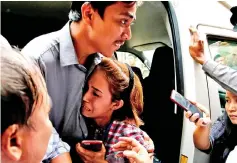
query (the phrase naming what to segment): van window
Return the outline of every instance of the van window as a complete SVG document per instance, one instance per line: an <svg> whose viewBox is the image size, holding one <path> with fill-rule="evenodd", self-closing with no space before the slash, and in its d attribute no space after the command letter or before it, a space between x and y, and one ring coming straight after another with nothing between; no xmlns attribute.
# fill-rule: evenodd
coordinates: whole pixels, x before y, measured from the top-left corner
<svg viewBox="0 0 237 163"><path fill-rule="evenodd" d="M128 52L115 52L119 55L117 55L118 59L118 61L129 64L131 66L138 67L141 71L143 79L148 76L150 71L149 70L141 60L133 54Z"/></svg>
<svg viewBox="0 0 237 163"><path fill-rule="evenodd" d="M209 50L210 48L211 55L214 60L215 61L222 64L227 65L232 68L237 70L237 41L227 40L228 39L213 38L209 37L211 38L208 38Z"/></svg>
<svg viewBox="0 0 237 163"><path fill-rule="evenodd" d="M224 38L209 36L207 37L208 41L209 49L213 60L224 65L226 65L236 70L237 70L237 41L235 40L233 40ZM225 90L220 86L217 87L220 89L218 89L220 100L222 110L224 113L225 101Z"/></svg>

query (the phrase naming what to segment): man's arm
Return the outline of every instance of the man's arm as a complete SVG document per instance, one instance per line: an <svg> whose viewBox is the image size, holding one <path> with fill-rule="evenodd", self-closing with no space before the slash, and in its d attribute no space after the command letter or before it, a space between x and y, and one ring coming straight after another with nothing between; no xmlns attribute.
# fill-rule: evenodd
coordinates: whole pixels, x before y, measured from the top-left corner
<svg viewBox="0 0 237 163"><path fill-rule="evenodd" d="M202 65L203 65L203 69L207 74L209 76L219 84L226 89L236 94L237 94L237 71L233 69L230 68L230 67L219 64L211 60L207 60L205 55L204 52L204 45L202 40L200 40L199 35L196 29L191 27L189 30L190 30L191 36L191 42L189 47L189 51L192 58L197 62Z"/></svg>
<svg viewBox="0 0 237 163"><path fill-rule="evenodd" d="M229 67L215 62L216 61L208 60L203 65L203 69L206 73L209 76L224 88L232 92L237 95L237 71Z"/></svg>

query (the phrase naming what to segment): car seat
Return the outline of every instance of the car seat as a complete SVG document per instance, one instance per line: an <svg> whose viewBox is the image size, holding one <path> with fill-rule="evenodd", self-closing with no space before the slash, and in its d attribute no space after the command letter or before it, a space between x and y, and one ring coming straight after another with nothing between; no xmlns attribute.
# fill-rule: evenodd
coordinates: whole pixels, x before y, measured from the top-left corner
<svg viewBox="0 0 237 163"><path fill-rule="evenodd" d="M174 113L174 103L170 99L171 90L175 88L175 73L174 64L173 49L168 46L163 46L157 48L154 53L149 76L144 79L144 110L142 115L145 125L141 128L146 131L153 141L155 146L155 153L162 163L173 163L179 161L179 153L180 145L176 143L180 143L180 135L176 135L180 133L179 128L177 123L178 117ZM176 150L176 153L171 152Z"/></svg>

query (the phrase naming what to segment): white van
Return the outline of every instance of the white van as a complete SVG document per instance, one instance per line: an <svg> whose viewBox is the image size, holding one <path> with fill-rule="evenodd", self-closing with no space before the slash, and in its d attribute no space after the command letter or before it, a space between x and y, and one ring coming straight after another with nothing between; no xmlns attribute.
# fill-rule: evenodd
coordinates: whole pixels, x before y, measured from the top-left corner
<svg viewBox="0 0 237 163"><path fill-rule="evenodd" d="M222 114L224 100L218 98L224 95L223 91L213 80L206 76L201 67L192 60L189 53L190 34L188 29L191 25L197 27L202 35L205 42L205 52L209 58L221 60L226 64L235 68L237 67L237 32L233 32L233 28L230 22L231 13L229 9L232 5L226 2L206 1L195 1L145 1L142 6L138 9L136 23L132 27L132 33L133 37L122 47L115 53L115 57L119 60L130 64L139 76L143 85L144 93L144 113L142 114L145 124L143 128L150 136L153 140L155 145L155 155L164 163L208 163L209 156L194 148L192 136L195 126L185 118L183 110L175 105L170 99L171 90L175 89L189 99L197 101L210 109L212 121ZM68 20L67 16L70 8L70 2L66 1L54 2L42 2L38 1L32 2L11 2L5 1L1 3L1 15L2 13L1 33L11 44L16 45L21 48L28 42L35 37L46 33L61 29Z"/></svg>

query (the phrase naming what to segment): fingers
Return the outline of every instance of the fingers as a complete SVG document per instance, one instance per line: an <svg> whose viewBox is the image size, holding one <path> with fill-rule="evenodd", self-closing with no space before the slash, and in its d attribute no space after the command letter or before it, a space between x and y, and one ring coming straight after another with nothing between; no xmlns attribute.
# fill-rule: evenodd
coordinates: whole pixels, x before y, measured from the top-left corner
<svg viewBox="0 0 237 163"><path fill-rule="evenodd" d="M192 116L192 112L191 111L187 111L185 114L186 118L188 118L188 119Z"/></svg>
<svg viewBox="0 0 237 163"><path fill-rule="evenodd" d="M140 143L133 138L129 137L120 137L119 140L120 141L112 146L113 147L113 151L120 151L131 150L135 150L133 151L137 152L141 149L144 148Z"/></svg>
<svg viewBox="0 0 237 163"><path fill-rule="evenodd" d="M123 152L123 155L129 159L130 160L132 160L137 163L143 163L141 156L142 155L138 155L135 151L127 151L127 150Z"/></svg>
<svg viewBox="0 0 237 163"><path fill-rule="evenodd" d="M210 113L208 109L206 107L199 103L189 100L191 104L196 105L194 106L198 107L198 109L205 113L206 118L207 117L210 117ZM191 113L190 111L189 115ZM188 116L187 118L189 118Z"/></svg>
<svg viewBox="0 0 237 163"><path fill-rule="evenodd" d="M197 126L206 126L212 123L211 122L211 121L209 117L203 118L199 118L199 114L197 113L193 114L189 111L185 113L186 118L188 118L190 122L196 123L194 124Z"/></svg>
<svg viewBox="0 0 237 163"><path fill-rule="evenodd" d="M78 154L79 154L81 158L84 162L89 159L88 156L88 152L91 152L83 148L80 144L79 142L76 146L76 150Z"/></svg>
<svg viewBox="0 0 237 163"><path fill-rule="evenodd" d="M123 149L123 156L128 158L130 162L143 163L152 163L152 159L149 155L145 147L142 146L136 139L129 137L120 137L119 140L120 141L111 147L113 147L113 151L117 151L119 149Z"/></svg>
<svg viewBox="0 0 237 163"><path fill-rule="evenodd" d="M203 112L204 112L206 117L210 117L210 113L208 109L204 106L202 104L196 103L195 105Z"/></svg>
<svg viewBox="0 0 237 163"><path fill-rule="evenodd" d="M195 37L199 36L198 35L198 32L196 28L194 27L190 27L189 30L191 35Z"/></svg>
<svg viewBox="0 0 237 163"><path fill-rule="evenodd" d="M120 137L119 140L122 141L129 143L132 147L142 147L142 146L136 139L129 137Z"/></svg>
<svg viewBox="0 0 237 163"><path fill-rule="evenodd" d="M205 49L203 48L204 46L204 41L202 40L198 40L199 47L203 50Z"/></svg>
<svg viewBox="0 0 237 163"><path fill-rule="evenodd" d="M197 113L195 113L189 118L190 122L194 122L195 123L198 119L199 118L199 114Z"/></svg>
<svg viewBox="0 0 237 163"><path fill-rule="evenodd" d="M210 118L201 118L196 122L196 126L209 126L207 125L211 124L211 122Z"/></svg>
<svg viewBox="0 0 237 163"><path fill-rule="evenodd" d="M94 160L100 161L98 160L104 160L106 150L104 145L102 143L102 147L101 151L97 152L91 151L83 148L79 142L76 146L76 150L77 152L80 156L84 162L90 162Z"/></svg>
<svg viewBox="0 0 237 163"><path fill-rule="evenodd" d="M191 26L189 28L190 34L196 33L197 31L197 29L195 27Z"/></svg>
<svg viewBox="0 0 237 163"><path fill-rule="evenodd" d="M198 42L199 38L199 36L196 28L192 27L189 28L189 29L191 36L191 43L192 45L197 42Z"/></svg>
<svg viewBox="0 0 237 163"><path fill-rule="evenodd" d="M211 122L209 115L209 111L207 111L207 109L203 106L200 104L190 101L191 103L196 105L199 109L200 107L200 110L207 114L209 116L207 116L203 118L199 118L199 114L198 113L192 114L192 112L191 111L187 111L185 114L185 117L189 119L189 121L195 123L196 126L206 126L210 124Z"/></svg>

